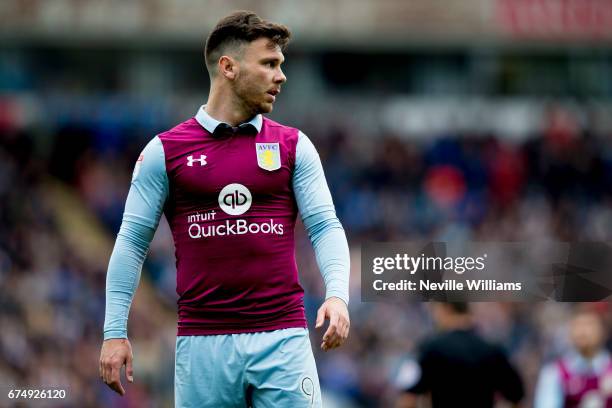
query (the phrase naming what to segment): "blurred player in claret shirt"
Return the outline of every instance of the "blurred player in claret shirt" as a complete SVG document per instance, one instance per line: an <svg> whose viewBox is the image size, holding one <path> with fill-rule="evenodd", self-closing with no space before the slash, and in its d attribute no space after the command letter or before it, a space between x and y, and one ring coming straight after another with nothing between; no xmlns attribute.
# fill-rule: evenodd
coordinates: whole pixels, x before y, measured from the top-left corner
<svg viewBox="0 0 612 408"><path fill-rule="evenodd" d="M346 236L336 214L317 151L304 132L266 119L286 79L281 67L290 33L286 26L268 22L249 12L236 12L220 20L206 40L205 58L211 81L209 99L192 118L151 139L136 163L122 223L108 267L106 314L99 372L105 383L122 396L125 392L119 376L124 364L128 381L133 382L132 351L127 336L127 317L144 258L162 213L167 217L176 246L178 311L175 376L175 402L177 407L302 407L321 406L320 387L304 314L303 289L299 284L294 252L294 228L298 210L309 235L326 288L326 300L319 309L316 322L317 329L329 318L329 325L322 338L321 348L326 351L342 345L349 333L348 296L349 252Z"/></svg>
<svg viewBox="0 0 612 408"><path fill-rule="evenodd" d="M497 394L517 407L524 395L522 381L500 347L486 341L477 334L473 326L473 320L467 303L433 303L432 308L433 319L441 332L426 340L421 346L418 362L409 362L411 374L409 384L404 384L405 390L397 401L396 408L413 408L425 405L435 408L458 407L483 408L493 408Z"/></svg>
<svg viewBox="0 0 612 408"><path fill-rule="evenodd" d="M544 366L540 374L536 390L534 408L612 408L612 360L610 354L604 347L604 328L600 317L595 310L579 308L571 320L569 328L572 349L558 360Z"/></svg>

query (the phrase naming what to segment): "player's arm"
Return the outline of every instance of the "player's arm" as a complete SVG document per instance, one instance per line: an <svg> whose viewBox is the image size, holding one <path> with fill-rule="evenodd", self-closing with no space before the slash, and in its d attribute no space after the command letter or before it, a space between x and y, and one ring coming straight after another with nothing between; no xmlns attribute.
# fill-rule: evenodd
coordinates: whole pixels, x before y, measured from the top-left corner
<svg viewBox="0 0 612 408"><path fill-rule="evenodd" d="M556 364L548 364L542 369L537 382L534 398L534 408L561 408L563 405L563 388L560 375L559 370Z"/></svg>
<svg viewBox="0 0 612 408"><path fill-rule="evenodd" d="M145 148L137 161L126 203L123 219L108 266L106 285L106 304L104 330L104 338L100 358L100 376L109 387L121 395L126 394L119 377L121 369L126 364L126 378L133 383L132 354L131 344L127 338L127 323L130 306L140 278L140 272L150 244L156 230L168 192L168 184L163 147L157 136Z"/></svg>
<svg viewBox="0 0 612 408"><path fill-rule="evenodd" d="M396 408L418 408L431 407L431 391L436 380L435 371L438 365L436 361L438 360L436 348L431 342L427 341L419 345L419 355L418 360L409 359L404 362L400 368L396 384L402 391L398 397L396 404Z"/></svg>
<svg viewBox="0 0 612 408"><path fill-rule="evenodd" d="M395 402L394 408L431 408L431 394L421 395L413 394L408 392L404 392L399 396Z"/></svg>
<svg viewBox="0 0 612 408"><path fill-rule="evenodd" d="M496 352L496 363L494 369L494 377L497 381L497 386L498 390L507 401L513 404L512 407L519 407L525 393L522 380L517 370L513 367L506 354L500 347Z"/></svg>
<svg viewBox="0 0 612 408"><path fill-rule="evenodd" d="M324 281L326 290L325 301L318 311L316 324L317 328L322 326L325 319L330 319L330 324L323 337L321 348L326 351L338 347L343 344L349 333L350 321L348 312L350 257L348 245L344 230L336 215L331 195L324 174L318 153L312 143L304 133L300 132L296 150L296 161L293 179L293 186L296 199L304 225L312 243L319 269Z"/></svg>

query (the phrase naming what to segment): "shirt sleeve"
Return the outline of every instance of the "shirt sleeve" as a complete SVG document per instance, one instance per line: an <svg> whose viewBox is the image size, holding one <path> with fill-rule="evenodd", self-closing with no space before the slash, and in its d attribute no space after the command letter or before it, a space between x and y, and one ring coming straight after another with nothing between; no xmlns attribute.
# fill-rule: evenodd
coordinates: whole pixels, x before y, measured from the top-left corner
<svg viewBox="0 0 612 408"><path fill-rule="evenodd" d="M138 284L143 263L151 241L157 228L168 193L168 180L165 167L165 160L163 148L160 139L156 136L145 148L141 154L135 166L130 189L128 195L122 222L108 266L106 284L106 304L104 330L104 340L112 338L127 338L127 324L129 309Z"/></svg>
<svg viewBox="0 0 612 408"><path fill-rule="evenodd" d="M435 373L436 369L435 364L436 357L434 356L433 347L427 342L419 346L420 354L418 359L419 375L410 387L409 385L404 391L408 393L419 394L425 394L431 391L432 387L432 382L435 378Z"/></svg>
<svg viewBox="0 0 612 408"><path fill-rule="evenodd" d="M326 299L333 297L338 297L348 304L349 298L349 288L350 256L347 239L343 228L336 215L331 195L325 177L319 156L313 144L304 133L300 132L296 150L296 162L293 177L293 187L297 203L303 222L313 246L318 266L326 287Z"/></svg>
<svg viewBox="0 0 612 408"><path fill-rule="evenodd" d="M511 402L516 403L520 402L524 397L524 390L523 383L519 374L512 365L505 353L500 347L496 352L496 360L495 378L498 383L497 385L498 389L505 399Z"/></svg>
<svg viewBox="0 0 612 408"><path fill-rule="evenodd" d="M563 404L563 391L559 371L555 364L548 364L542 369L536 386L534 400L534 408L562 408Z"/></svg>

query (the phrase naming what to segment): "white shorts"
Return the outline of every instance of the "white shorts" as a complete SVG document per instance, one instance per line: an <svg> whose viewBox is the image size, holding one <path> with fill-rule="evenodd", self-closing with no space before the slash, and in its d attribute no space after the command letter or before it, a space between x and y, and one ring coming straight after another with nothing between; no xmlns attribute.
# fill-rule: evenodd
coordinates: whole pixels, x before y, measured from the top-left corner
<svg viewBox="0 0 612 408"><path fill-rule="evenodd" d="M307 328L290 328L275 331L239 334L196 336L178 336L176 344L175 382L175 404L176 408L203 407L250 407L322 407L321 394L317 371Z"/></svg>

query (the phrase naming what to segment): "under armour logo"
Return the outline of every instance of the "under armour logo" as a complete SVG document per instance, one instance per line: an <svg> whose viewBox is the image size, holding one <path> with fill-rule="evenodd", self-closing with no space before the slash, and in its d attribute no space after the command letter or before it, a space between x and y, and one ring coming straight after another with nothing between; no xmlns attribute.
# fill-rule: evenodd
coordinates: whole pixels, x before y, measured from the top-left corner
<svg viewBox="0 0 612 408"><path fill-rule="evenodd" d="M194 156L192 155L188 156L187 159L187 166L192 167L193 167L194 163L195 162L199 162L201 167L207 164L206 159L206 155L201 154L199 159L194 159Z"/></svg>

